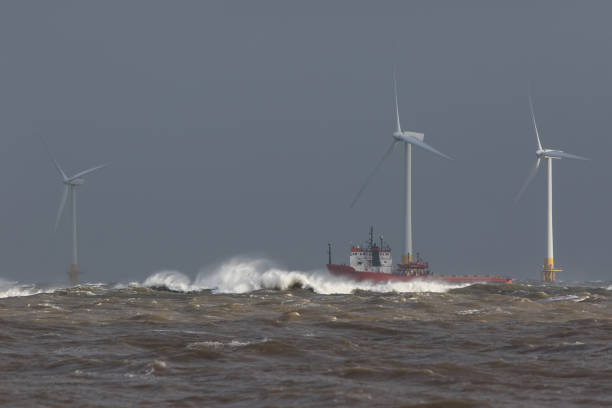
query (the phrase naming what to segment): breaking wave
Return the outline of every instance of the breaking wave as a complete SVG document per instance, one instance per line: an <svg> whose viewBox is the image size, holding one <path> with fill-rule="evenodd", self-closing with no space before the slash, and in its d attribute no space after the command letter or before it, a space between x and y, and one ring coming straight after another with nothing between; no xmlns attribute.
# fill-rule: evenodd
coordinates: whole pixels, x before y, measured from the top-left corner
<svg viewBox="0 0 612 408"><path fill-rule="evenodd" d="M170 271L166 270L155 273L147 278L142 284L144 287L159 288L165 288L169 290L181 292L187 292L196 290L200 290L193 286L189 277L178 271Z"/></svg>
<svg viewBox="0 0 612 408"><path fill-rule="evenodd" d="M59 288L56 287L47 288L39 287L34 284L21 284L15 281L8 281L0 278L0 298L15 297L25 296L29 296L41 293L49 293L53 292Z"/></svg>
<svg viewBox="0 0 612 408"><path fill-rule="evenodd" d="M363 282L357 282L332 276L327 271L317 271L303 272L283 269L264 259L256 259L234 258L218 267L202 270L192 282L185 274L177 271L163 271L155 273L147 278L142 285L146 287L161 287L180 292L197 291L209 289L216 293L246 293L262 289L286 290L299 287L312 290L319 294L350 294L357 290L385 293L390 292L445 292L451 289L469 286L465 284L453 284L430 281L390 282L385 283Z"/></svg>

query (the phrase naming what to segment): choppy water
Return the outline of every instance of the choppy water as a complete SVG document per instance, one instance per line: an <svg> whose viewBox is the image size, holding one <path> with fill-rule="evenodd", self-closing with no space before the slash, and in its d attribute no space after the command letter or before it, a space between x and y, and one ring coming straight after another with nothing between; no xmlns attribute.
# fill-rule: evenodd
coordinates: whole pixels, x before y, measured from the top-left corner
<svg viewBox="0 0 612 408"><path fill-rule="evenodd" d="M176 272L160 272L137 284L89 284L71 288L22 284L0 280L0 404L7 406L236 406L424 406L495 407L536 406L612 406L612 283L542 285L538 282L499 286L477 285L460 287L430 281L380 285L351 283L322 273L289 272L257 261L235 260L193 280Z"/></svg>

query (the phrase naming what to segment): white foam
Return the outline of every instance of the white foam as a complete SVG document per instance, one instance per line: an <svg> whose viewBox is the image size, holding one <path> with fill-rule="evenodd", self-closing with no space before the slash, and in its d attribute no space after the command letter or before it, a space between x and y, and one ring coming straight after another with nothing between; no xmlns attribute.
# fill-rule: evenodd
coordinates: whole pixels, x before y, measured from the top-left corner
<svg viewBox="0 0 612 408"><path fill-rule="evenodd" d="M41 293L49 293L54 291L58 289L57 287L51 288L40 288L33 284L21 284L15 281L8 281L0 278L0 298L14 297L29 296Z"/></svg>
<svg viewBox="0 0 612 408"><path fill-rule="evenodd" d="M548 302L559 301L570 300L577 301L584 300L584 298L580 298L576 295L564 295L562 296L556 296L548 298L542 299L543 302Z"/></svg>
<svg viewBox="0 0 612 408"><path fill-rule="evenodd" d="M178 271L165 271L157 272L147 278L142 285L145 287L164 287L175 291L186 292L196 290L198 290L191 285L190 278Z"/></svg>
<svg viewBox="0 0 612 408"><path fill-rule="evenodd" d="M217 349L223 347L224 344L222 342L214 341L199 341L201 342L188 343L186 347L190 349L195 349L208 348Z"/></svg>
<svg viewBox="0 0 612 408"><path fill-rule="evenodd" d="M480 309L465 309L467 310L463 310L456 312L456 313L460 315L470 315L475 314L482 313L482 310Z"/></svg>
<svg viewBox="0 0 612 408"><path fill-rule="evenodd" d="M127 284L119 282L120 283L115 283L112 287L112 289L126 289L135 287L139 287L142 285L138 282L136 281L132 281L128 283Z"/></svg>
<svg viewBox="0 0 612 408"><path fill-rule="evenodd" d="M217 341L204 341L189 343L186 347L191 349L206 348L218 349L225 346L233 348L242 347L251 344L250 342L242 342L237 340L233 340L228 343L225 343Z"/></svg>
<svg viewBox="0 0 612 408"><path fill-rule="evenodd" d="M165 271L154 273L142 284L147 287L158 286L164 286L171 290L184 291L195 291L207 289L211 289L216 293L246 293L262 289L273 289L286 290L298 285L311 290L319 294L350 294L356 290L360 290L384 293L393 292L445 292L450 289L468 286L434 281L417 280L406 282L389 282L385 283L363 282L358 282L333 276L326 271L313 271L307 272L283 269L264 259L251 259L236 257L216 268L205 269L200 272L192 283L186 275L176 271Z"/></svg>
<svg viewBox="0 0 612 408"><path fill-rule="evenodd" d="M160 372L165 371L168 367L166 362L162 360L153 360L152 362L148 364L148 368L145 373L146 377L147 376Z"/></svg>

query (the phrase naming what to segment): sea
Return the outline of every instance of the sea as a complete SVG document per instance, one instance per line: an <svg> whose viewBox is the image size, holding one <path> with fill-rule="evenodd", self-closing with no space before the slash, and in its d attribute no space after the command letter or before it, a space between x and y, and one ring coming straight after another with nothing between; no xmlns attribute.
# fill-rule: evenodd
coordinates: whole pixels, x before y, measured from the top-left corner
<svg viewBox="0 0 612 408"><path fill-rule="evenodd" d="M73 287L0 280L0 406L25 407L477 407L612 407L612 282L556 283L521 281L505 285L456 285L428 280L389 284L359 283L330 276L326 271L294 271L274 266L265 260L235 259L193 278L176 271L157 271L141 282L83 283Z"/></svg>

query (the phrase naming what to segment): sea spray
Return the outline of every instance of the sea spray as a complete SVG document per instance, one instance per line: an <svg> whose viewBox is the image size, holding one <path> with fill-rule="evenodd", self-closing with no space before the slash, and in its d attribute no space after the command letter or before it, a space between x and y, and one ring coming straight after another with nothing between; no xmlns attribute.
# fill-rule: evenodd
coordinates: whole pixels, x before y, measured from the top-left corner
<svg viewBox="0 0 612 408"><path fill-rule="evenodd" d="M150 276L143 282L142 286L154 288L165 288L169 290L180 292L186 292L200 289L191 286L190 278L181 272L165 270L165 271L156 272Z"/></svg>
<svg viewBox="0 0 612 408"><path fill-rule="evenodd" d="M298 287L311 290L319 294L350 294L357 290L385 293L390 292L445 292L451 289L469 286L465 284L452 284L434 281L415 280L407 282L388 282L384 283L358 282L330 275L326 270L305 271L291 270L277 266L269 259L236 257L218 266L202 269L193 281L190 277L181 272L172 270L163 270L152 274L141 283L136 282L112 284L109 288L118 290L133 287L163 288L178 292L190 292L210 289L215 293L246 293L262 289L277 290L286 290ZM28 296L44 293L51 293L60 289L66 289L66 285L53 285L25 284L0 278L0 298ZM78 286L106 290L106 283L83 283ZM77 290L73 293L81 293Z"/></svg>
<svg viewBox="0 0 612 408"><path fill-rule="evenodd" d="M349 294L357 290L385 293L390 292L445 292L451 289L467 286L466 284L459 285L433 281L415 280L407 282L389 282L383 283L365 282L358 282L332 276L326 271L300 271L284 269L265 259L251 259L240 257L236 257L214 268L204 269L200 272L192 283L186 275L175 271L164 271L155 273L145 280L142 286L151 287L164 287L170 290L181 291L193 291L209 289L216 293L246 293L263 289L287 290L292 288L299 287L312 290L319 294Z"/></svg>
<svg viewBox="0 0 612 408"><path fill-rule="evenodd" d="M14 281L10 281L0 278L0 298L15 297L25 296L29 296L41 293L50 293L62 287L57 286L53 287L41 287L37 285L33 284L22 284L18 282Z"/></svg>

